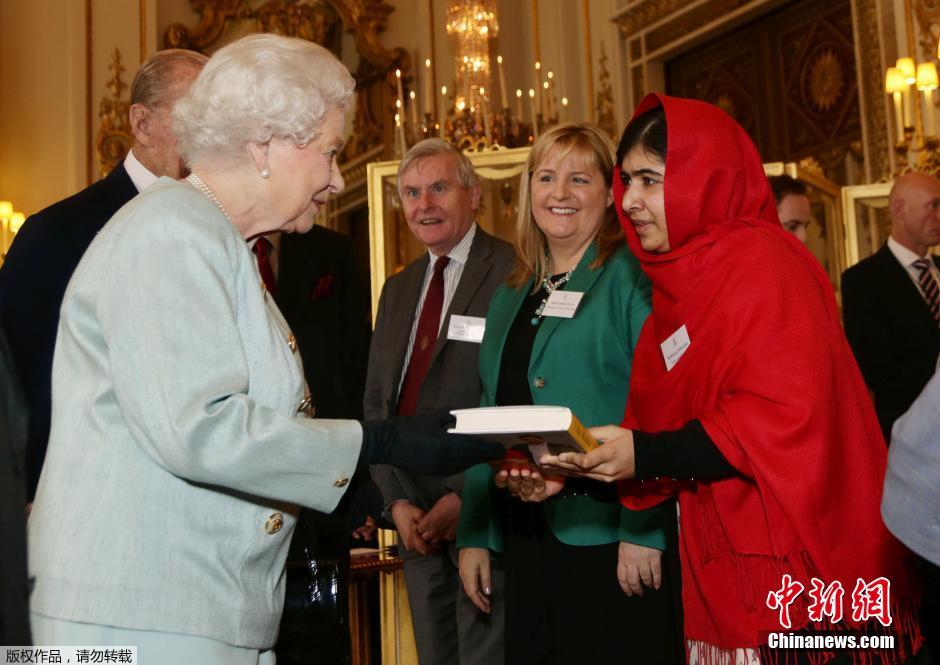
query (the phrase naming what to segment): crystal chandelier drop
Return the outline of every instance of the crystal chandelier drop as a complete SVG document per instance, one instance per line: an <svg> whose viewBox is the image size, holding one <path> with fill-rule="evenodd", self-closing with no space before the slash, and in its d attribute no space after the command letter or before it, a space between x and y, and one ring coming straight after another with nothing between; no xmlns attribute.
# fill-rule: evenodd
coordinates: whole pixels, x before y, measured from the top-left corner
<svg viewBox="0 0 940 665"><path fill-rule="evenodd" d="M498 37L499 29L495 0L456 0L450 4L447 13L446 29L454 44L455 62L455 105L459 111L469 107L472 115L487 103L484 97L486 90L492 90L491 81L490 40Z"/></svg>

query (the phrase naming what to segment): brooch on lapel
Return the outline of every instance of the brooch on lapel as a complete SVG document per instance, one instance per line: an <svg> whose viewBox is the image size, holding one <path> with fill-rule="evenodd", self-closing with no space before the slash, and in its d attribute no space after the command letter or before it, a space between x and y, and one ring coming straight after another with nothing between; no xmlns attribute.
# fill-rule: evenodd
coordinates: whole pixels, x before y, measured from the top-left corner
<svg viewBox="0 0 940 665"><path fill-rule="evenodd" d="M332 275L324 275L319 279L310 296L311 301L315 301L329 297L333 294L335 287L335 277Z"/></svg>

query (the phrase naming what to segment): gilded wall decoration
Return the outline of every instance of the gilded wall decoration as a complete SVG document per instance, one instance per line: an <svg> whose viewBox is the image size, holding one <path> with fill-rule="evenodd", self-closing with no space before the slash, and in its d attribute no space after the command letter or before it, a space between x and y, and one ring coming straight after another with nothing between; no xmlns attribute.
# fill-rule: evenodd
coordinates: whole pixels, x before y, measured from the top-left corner
<svg viewBox="0 0 940 665"><path fill-rule="evenodd" d="M687 0L646 0L630 10L619 15L614 21L620 26L622 34L627 37L684 8L689 4Z"/></svg>
<svg viewBox="0 0 940 665"><path fill-rule="evenodd" d="M755 4L754 0L714 0L693 8L659 28L650 31L646 36L646 47L647 53L652 53L669 45L704 26L716 23L729 13L747 6Z"/></svg>
<svg viewBox="0 0 940 665"><path fill-rule="evenodd" d="M98 168L98 177L104 177L123 159L133 144L133 136L129 120L130 102L123 99L127 86L123 79L125 69L122 63L120 50L115 47L109 69L112 75L106 85L108 93L99 103L99 125L96 141L96 156Z"/></svg>
<svg viewBox="0 0 940 665"><path fill-rule="evenodd" d="M730 113L751 135L766 161L795 161L813 155L826 169L838 170L848 153L858 158L861 128L850 0L837 0L822 5L814 0L801 0L711 41L666 64L666 86L669 93L701 99L717 104Z"/></svg>
<svg viewBox="0 0 940 665"><path fill-rule="evenodd" d="M905 2L912 2L912 7L916 21L915 27L918 45L923 55L933 60L937 53L938 43L938 35L940 35L940 0L905 0Z"/></svg>
<svg viewBox="0 0 940 665"><path fill-rule="evenodd" d="M861 48L856 49L861 76L861 106L866 148L864 161L866 180L872 182L891 173L889 158L888 132L884 92L884 71L881 56L881 37L878 26L878 0L854 0L856 22L855 27L856 39Z"/></svg>
<svg viewBox="0 0 940 665"><path fill-rule="evenodd" d="M608 60L603 42L601 42L601 52L599 62L599 89L596 96L595 111L596 124L609 135L612 139L617 140L618 130L615 115L613 92L610 73L607 66Z"/></svg>
<svg viewBox="0 0 940 665"><path fill-rule="evenodd" d="M396 67L409 72L411 64L409 54L402 49L385 49L378 38L394 8L383 0L191 0L192 9L199 14L199 23L191 28L181 24L172 24L164 34L164 46L168 48L188 48L210 53L234 38L248 32L271 32L310 40L329 48L354 71L357 82L355 111L351 138L344 149L342 161L347 162L382 144L391 145L392 128L388 124L394 85L389 80L389 75ZM352 33L358 54L342 54L342 31Z"/></svg>

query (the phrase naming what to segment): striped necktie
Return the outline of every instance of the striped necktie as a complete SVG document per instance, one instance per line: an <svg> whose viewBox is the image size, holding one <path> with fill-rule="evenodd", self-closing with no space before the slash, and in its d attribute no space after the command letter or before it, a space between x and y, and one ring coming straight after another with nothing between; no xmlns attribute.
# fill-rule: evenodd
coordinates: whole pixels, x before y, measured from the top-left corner
<svg viewBox="0 0 940 665"><path fill-rule="evenodd" d="M923 294L926 303L936 322L940 325L940 291L936 280L931 273L930 266L931 259L927 258L915 260L912 265L919 271L918 282Z"/></svg>

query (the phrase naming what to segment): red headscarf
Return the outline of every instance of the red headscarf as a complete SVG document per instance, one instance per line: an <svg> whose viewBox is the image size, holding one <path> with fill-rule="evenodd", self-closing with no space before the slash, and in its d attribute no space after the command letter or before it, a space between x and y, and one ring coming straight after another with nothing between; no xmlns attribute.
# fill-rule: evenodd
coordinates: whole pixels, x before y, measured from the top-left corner
<svg viewBox="0 0 940 665"><path fill-rule="evenodd" d="M900 571L902 553L881 522L879 508L887 451L864 384L842 331L832 287L819 262L780 224L758 152L744 130L720 109L702 102L648 94L633 117L659 104L665 108L668 140L664 193L670 252L646 253L634 228L621 209L624 191L619 172L614 179L615 199L628 244L653 284L653 312L643 329L636 350L624 427L649 432L675 430L695 418L742 477L678 487L686 639L723 648L756 647L767 643L766 631L782 631L778 612L766 606L768 592L779 590L784 572L806 587L790 612L794 631L807 624L806 605L812 577L843 585L845 617L840 624L815 626L832 630L851 626L851 595L859 578L868 583L883 575L892 581L892 601L908 602ZM621 489L624 506L643 508L663 499L656 483L623 482ZM667 372L660 345L685 325L691 344L672 369ZM893 632L916 633L909 613L895 609Z"/></svg>

